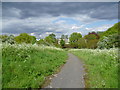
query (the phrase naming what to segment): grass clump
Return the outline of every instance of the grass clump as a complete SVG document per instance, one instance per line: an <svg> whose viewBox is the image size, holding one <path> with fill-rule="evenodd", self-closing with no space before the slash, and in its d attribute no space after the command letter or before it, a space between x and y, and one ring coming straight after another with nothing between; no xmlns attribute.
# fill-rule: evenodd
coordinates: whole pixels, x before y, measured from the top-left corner
<svg viewBox="0 0 120 90"><path fill-rule="evenodd" d="M66 62L67 57L67 53L61 49L56 48L52 47L42 47L35 45L24 45L26 44L20 45L13 45L3 44L2 47L2 87L5 88L38 88L42 86L43 82L44 82L46 77L53 74L58 68L59 67Z"/></svg>
<svg viewBox="0 0 120 90"><path fill-rule="evenodd" d="M86 70L87 68L87 72L86 76L89 78L86 79L87 87L90 88L118 88L118 50L116 49L111 49L107 50L107 49L102 50L98 49L93 50L91 49L78 49L76 50L70 50L70 52L71 52L77 56L84 61L85 65Z"/></svg>

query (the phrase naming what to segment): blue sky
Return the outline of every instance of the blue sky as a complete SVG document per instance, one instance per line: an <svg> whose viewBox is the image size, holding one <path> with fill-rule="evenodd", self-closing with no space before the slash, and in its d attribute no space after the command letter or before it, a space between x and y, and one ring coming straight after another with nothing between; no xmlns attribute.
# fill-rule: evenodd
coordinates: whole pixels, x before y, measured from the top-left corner
<svg viewBox="0 0 120 90"><path fill-rule="evenodd" d="M3 17L2 20L3 24L2 33L5 34L9 34L18 35L21 33L28 33L35 36L39 39L39 38L43 38L48 35L52 33L55 33L58 38L63 34L65 34L69 35L74 32L78 32L82 34L82 35L86 35L89 32L96 31L105 31L116 23L118 22L118 4L115 2L3 2L2 5L2 13Z"/></svg>

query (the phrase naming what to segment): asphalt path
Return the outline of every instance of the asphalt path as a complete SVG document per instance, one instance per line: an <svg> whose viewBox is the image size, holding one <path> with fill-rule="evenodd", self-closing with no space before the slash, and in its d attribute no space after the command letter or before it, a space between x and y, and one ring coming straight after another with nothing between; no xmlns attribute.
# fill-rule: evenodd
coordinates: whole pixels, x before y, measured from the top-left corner
<svg viewBox="0 0 120 90"><path fill-rule="evenodd" d="M74 55L70 53L68 55L69 57L66 64L64 65L59 73L55 75L54 76L51 81L50 84L45 88L85 88L84 79L83 77L85 73L84 71L83 64L81 61L82 60L77 59L79 58Z"/></svg>

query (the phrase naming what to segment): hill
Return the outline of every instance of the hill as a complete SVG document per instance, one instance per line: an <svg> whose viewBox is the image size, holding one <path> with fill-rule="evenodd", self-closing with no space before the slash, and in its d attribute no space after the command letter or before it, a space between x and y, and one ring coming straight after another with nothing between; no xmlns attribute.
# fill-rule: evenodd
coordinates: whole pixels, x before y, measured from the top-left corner
<svg viewBox="0 0 120 90"><path fill-rule="evenodd" d="M119 27L120 23L120 22L117 23L113 25L115 26L113 26L106 31L101 34L101 38L103 38L103 36L109 37L107 36L118 33L119 30L120 32L120 25Z"/></svg>

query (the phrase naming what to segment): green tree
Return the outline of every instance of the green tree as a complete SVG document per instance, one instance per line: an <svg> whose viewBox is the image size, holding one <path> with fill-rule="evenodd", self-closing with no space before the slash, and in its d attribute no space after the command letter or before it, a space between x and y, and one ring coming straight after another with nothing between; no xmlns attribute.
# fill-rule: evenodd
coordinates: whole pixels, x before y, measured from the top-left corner
<svg viewBox="0 0 120 90"><path fill-rule="evenodd" d="M43 39L39 39L41 40L37 41L37 44L41 45L39 44L44 44L44 40Z"/></svg>
<svg viewBox="0 0 120 90"><path fill-rule="evenodd" d="M39 39L41 40L37 41L37 44L40 45L44 45L48 46L49 44L46 43L44 39Z"/></svg>
<svg viewBox="0 0 120 90"><path fill-rule="evenodd" d="M97 48L97 44L99 39L99 35L97 33L93 32L92 33L88 33L90 34L84 36L85 39L87 44L87 48L93 48L91 49Z"/></svg>
<svg viewBox="0 0 120 90"><path fill-rule="evenodd" d="M26 33L21 33L20 35L15 37L16 44L17 43L21 44L19 43L25 43L29 44L30 43L34 44L36 42L36 38L33 36L31 36Z"/></svg>
<svg viewBox="0 0 120 90"><path fill-rule="evenodd" d="M89 35L85 35L84 38L88 40L98 39L97 38L97 36L93 34L87 34Z"/></svg>
<svg viewBox="0 0 120 90"><path fill-rule="evenodd" d="M36 37L35 36L31 36L32 40L32 42L31 40L32 44L36 43Z"/></svg>
<svg viewBox="0 0 120 90"><path fill-rule="evenodd" d="M62 46L62 49L65 45L65 42L62 38L60 41L61 48Z"/></svg>
<svg viewBox="0 0 120 90"><path fill-rule="evenodd" d="M101 39L98 43L97 42L98 48L102 49L107 48L107 49L117 47L119 47L119 40L120 36L117 34L112 34L114 35L110 35L106 37L103 38L105 39Z"/></svg>
<svg viewBox="0 0 120 90"><path fill-rule="evenodd" d="M15 43L14 36L12 35L9 36L5 35L0 35L0 38L3 43L6 42L12 44L14 44Z"/></svg>
<svg viewBox="0 0 120 90"><path fill-rule="evenodd" d="M119 22L115 24L113 24L115 25L111 27L107 30L101 34L101 39L104 39L104 37L108 37L110 35L117 34L120 30L120 22Z"/></svg>
<svg viewBox="0 0 120 90"><path fill-rule="evenodd" d="M8 37L7 35L0 35L0 38L2 42L6 42Z"/></svg>
<svg viewBox="0 0 120 90"><path fill-rule="evenodd" d="M78 33L75 32L71 34L69 38L71 46L75 48L79 47L78 46L78 40L83 37L82 36L80 33Z"/></svg>
<svg viewBox="0 0 120 90"><path fill-rule="evenodd" d="M14 44L15 42L14 38L16 38L12 35L11 35L9 36L8 36L6 41L8 42L6 43Z"/></svg>
<svg viewBox="0 0 120 90"><path fill-rule="evenodd" d="M61 39L68 39L68 35L61 35Z"/></svg>
<svg viewBox="0 0 120 90"><path fill-rule="evenodd" d="M87 43L85 39L84 38L80 38L78 41L78 48L87 48Z"/></svg>
<svg viewBox="0 0 120 90"><path fill-rule="evenodd" d="M45 37L45 43L46 41L49 45L53 45L57 42L56 38L56 35L52 33L53 34L48 35L50 36Z"/></svg>

